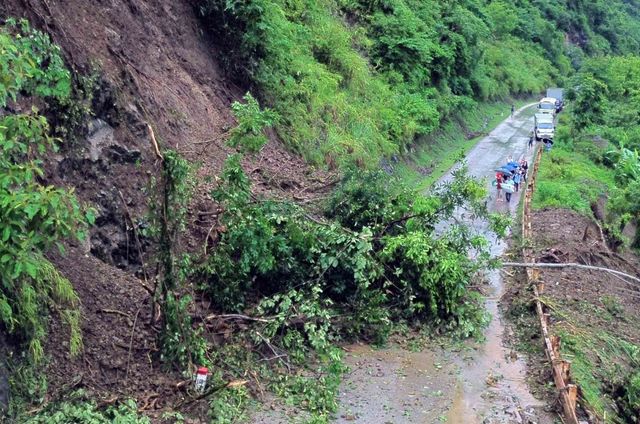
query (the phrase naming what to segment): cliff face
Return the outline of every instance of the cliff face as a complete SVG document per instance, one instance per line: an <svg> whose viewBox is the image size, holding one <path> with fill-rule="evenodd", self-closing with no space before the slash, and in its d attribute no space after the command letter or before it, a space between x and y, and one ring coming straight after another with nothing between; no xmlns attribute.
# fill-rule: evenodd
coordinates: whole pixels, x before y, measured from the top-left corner
<svg viewBox="0 0 640 424"><path fill-rule="evenodd" d="M211 40L206 38L190 1L159 1L117 0L96 3L87 1L51 2L36 0L9 0L0 7L0 16L26 17L36 26L50 34L55 42L61 46L69 66L82 73L96 72L101 77L93 98L94 121L87 122L81 140L65 147L64 157L58 159L56 182L75 186L83 200L99 205L105 210L98 224L105 223L114 206L122 203L118 190L122 193L130 210L137 216L144 210L146 199L142 192L148 181L148 175L156 172L154 151L146 125L152 126L161 148L173 148L192 162L200 164L200 177L217 174L231 150L224 146L225 134L235 124L229 108L233 101L240 100L245 90L228 82L221 73L217 60L218 54ZM300 188L305 177L310 171L301 160L290 154L274 138L247 168L253 171L257 191L273 190L278 191ZM108 262L126 267L128 258L110 258L109 246L98 246L93 249ZM108 244L108 234L93 234L95 243Z"/></svg>
<svg viewBox="0 0 640 424"><path fill-rule="evenodd" d="M224 145L226 132L235 124L229 104L241 98L245 90L226 81L220 71L216 49L200 27L193 4L186 0L110 0L102 2L83 0L52 2L45 0L7 0L0 5L0 18L27 18L34 26L48 33L62 49L68 67L83 75L96 74L97 82L90 88L92 114L82 122L73 139L65 140L59 153L50 157L46 165L48 183L74 187L80 200L98 209L98 217L87 242L81 245L69 245L65 256L52 255L50 259L73 284L81 299L85 350L81 358L68 359L67 330L54 319L50 329L50 339L46 350L51 359L47 372L51 394L70 387L83 387L104 396L134 396L143 408L155 408L159 396L166 402L177 395L174 386L181 376L160 373L151 358L157 351L155 344L156 330L149 325L152 312L146 274L153 278L154 269L143 269L153 260L154 244L142 235L146 222L149 181L160 169L147 125L152 127L161 149L171 148L198 165L198 184L189 216L188 231L184 241L186 249L200 248L215 220L215 207L209 199L210 179L218 173L231 150ZM300 159L286 151L272 133L271 140L254 159L243 164L252 177L255 192L288 198L309 196L306 182L318 175ZM49 111L49 119L55 127L56 111Z"/></svg>

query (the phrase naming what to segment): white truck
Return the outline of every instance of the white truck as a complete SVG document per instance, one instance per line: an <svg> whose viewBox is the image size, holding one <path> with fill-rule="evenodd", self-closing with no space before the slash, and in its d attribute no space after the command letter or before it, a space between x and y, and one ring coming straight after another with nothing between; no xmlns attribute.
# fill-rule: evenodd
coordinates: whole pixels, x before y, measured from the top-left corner
<svg viewBox="0 0 640 424"><path fill-rule="evenodd" d="M564 104L564 90L561 88L548 88L547 90L546 97L551 98L553 98L557 101L555 102L556 108L556 113L558 113L563 110Z"/></svg>
<svg viewBox="0 0 640 424"><path fill-rule="evenodd" d="M541 99L538 105L537 109L537 114L549 114L553 117L556 112L556 98L546 97Z"/></svg>
<svg viewBox="0 0 640 424"><path fill-rule="evenodd" d="M553 115L548 113L537 113L534 117L534 132L536 141L545 139L552 140L555 134L555 127L554 122Z"/></svg>

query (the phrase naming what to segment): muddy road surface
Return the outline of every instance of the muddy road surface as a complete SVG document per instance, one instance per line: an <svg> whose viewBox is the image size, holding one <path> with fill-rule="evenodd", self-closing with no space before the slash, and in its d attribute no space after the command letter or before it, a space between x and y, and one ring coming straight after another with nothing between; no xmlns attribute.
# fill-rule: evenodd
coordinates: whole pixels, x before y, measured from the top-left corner
<svg viewBox="0 0 640 424"><path fill-rule="evenodd" d="M489 282L486 305L492 319L485 333L486 340L480 343L469 342L457 347L438 347L415 353L397 347L375 350L365 346L347 346L346 362L353 371L346 376L340 392L340 409L336 421L342 423L437 423L441 422L461 424L488 423L553 423L555 416L544 411L544 404L533 397L525 380L526 372L523 358L505 346L506 331L498 305L504 291L501 271L493 271L486 276ZM510 158L517 160L524 156L531 164L533 150L528 148L529 135L533 127L534 106L528 105L517 111L514 117L509 117L473 148L466 157L470 175L485 179L490 192L488 204L491 211L515 214L521 196L515 192L510 203L496 200L496 190L491 185L495 171ZM506 244L491 237L493 255L500 256L505 252ZM486 223L477 223L478 231L486 231ZM453 169L440 180L447 181Z"/></svg>

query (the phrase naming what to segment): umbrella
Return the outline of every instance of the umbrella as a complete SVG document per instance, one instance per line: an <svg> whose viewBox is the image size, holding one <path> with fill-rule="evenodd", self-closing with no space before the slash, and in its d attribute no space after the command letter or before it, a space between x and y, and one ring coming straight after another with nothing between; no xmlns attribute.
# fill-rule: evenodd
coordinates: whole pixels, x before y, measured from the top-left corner
<svg viewBox="0 0 640 424"><path fill-rule="evenodd" d="M511 176L513 174L512 170L511 170L507 168L504 167L497 169L494 171L502 173L506 175Z"/></svg>

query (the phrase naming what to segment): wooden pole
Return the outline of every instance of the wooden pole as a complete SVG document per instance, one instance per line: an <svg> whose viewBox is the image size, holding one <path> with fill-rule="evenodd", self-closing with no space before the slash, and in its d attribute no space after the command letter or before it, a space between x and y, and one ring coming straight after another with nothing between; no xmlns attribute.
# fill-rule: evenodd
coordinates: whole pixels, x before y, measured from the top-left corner
<svg viewBox="0 0 640 424"><path fill-rule="evenodd" d="M523 252L524 263L515 263L511 262L503 263L504 266L518 266L526 268L527 282L532 285L535 297L536 309L543 336L546 355L552 367L554 382L558 391L560 401L564 414L564 422L571 424L579 424L576 413L577 395L577 386L570 383L570 363L560 358L560 338L549 334L548 328L549 314L545 312L544 306L540 300L540 295L544 289L544 283L540 279L540 268L555 268L542 265L568 265L566 264L545 264L535 263L532 249L527 247L528 243L524 243ZM526 188L522 224L522 235L524 240L530 240L532 235L531 212L531 200L535 187L535 183L542 153L542 149L538 148L535 159L532 173Z"/></svg>

